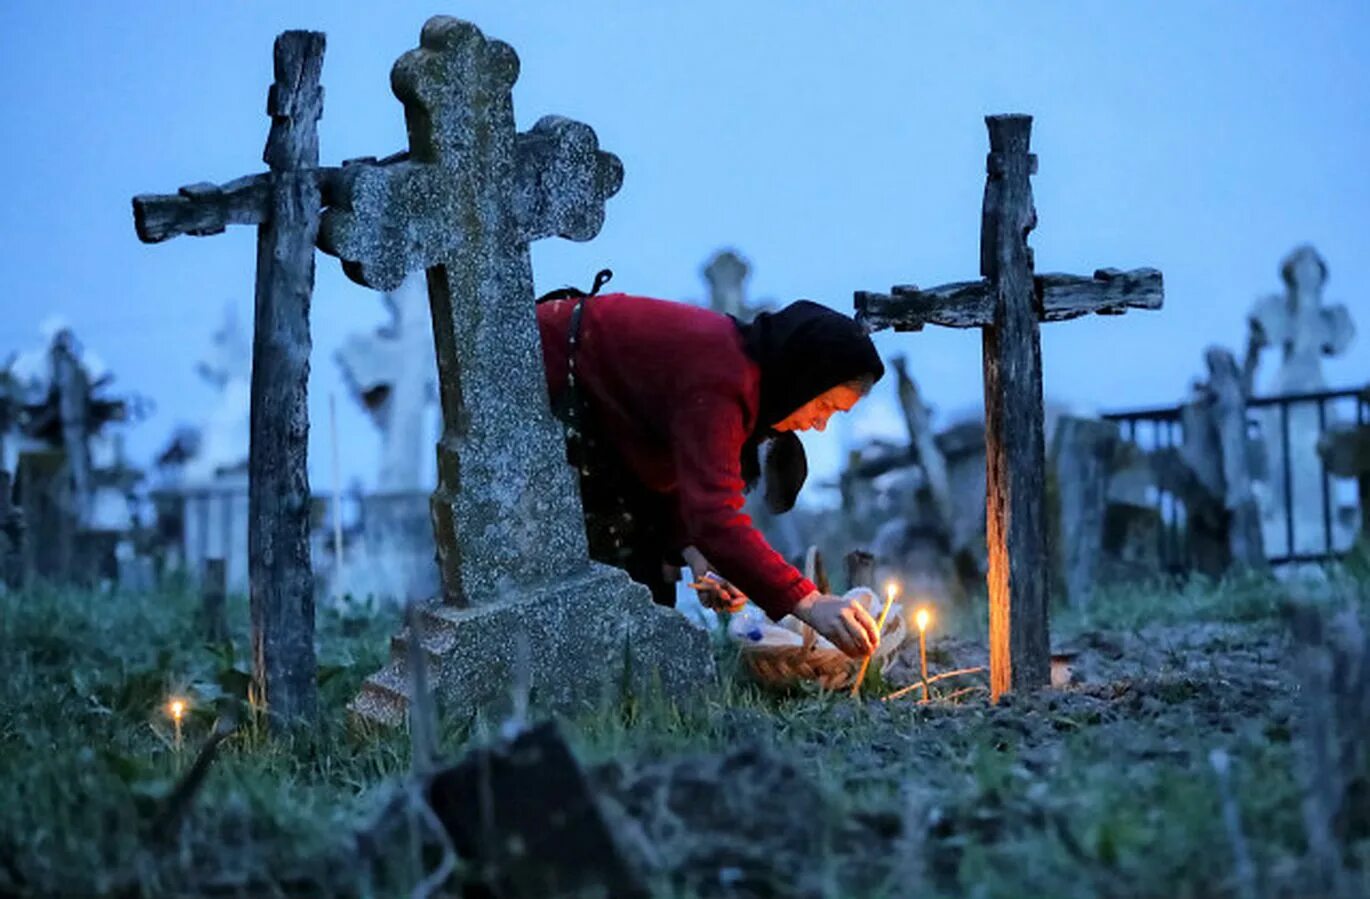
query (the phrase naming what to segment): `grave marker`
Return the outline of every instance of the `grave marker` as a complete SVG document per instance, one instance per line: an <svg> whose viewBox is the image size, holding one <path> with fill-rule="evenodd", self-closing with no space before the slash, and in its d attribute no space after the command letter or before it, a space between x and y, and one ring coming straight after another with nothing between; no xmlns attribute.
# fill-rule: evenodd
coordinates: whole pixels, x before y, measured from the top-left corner
<svg viewBox="0 0 1370 899"><path fill-rule="evenodd" d="M1253 355L1265 346L1277 350L1280 364L1268 388L1276 395L1308 394L1327 388L1321 369L1321 357L1342 355L1355 337L1355 329L1345 305L1324 305L1322 294L1328 275L1327 265L1313 247L1305 245L1294 250L1280 265L1286 293L1267 296L1253 307L1248 318ZM1322 503L1322 470L1317 451L1318 438L1332 418L1315 401L1270 408L1263 418L1269 490L1264 509L1265 543L1273 555L1300 555L1332 549L1325 542L1339 543L1338 536L1325 534Z"/></svg>
<svg viewBox="0 0 1370 899"><path fill-rule="evenodd" d="M1037 223L1029 177L1036 171L1036 156L1029 153L1031 117L1022 115L987 116L991 150L983 203L980 257L981 280L944 285L923 291L914 286L894 287L891 295L863 292L854 295L858 317L872 329L918 330L929 324L982 329L986 418L988 548L989 560L991 691L995 698L1012 689L1030 689L1050 683L1050 663L1047 597L1049 558L1044 541L1045 455L1039 324L1091 314L1119 314L1130 308L1156 309L1162 305L1162 274L1153 268L1131 271L1099 270L1091 277L1052 274L1036 276L1027 236Z"/></svg>
<svg viewBox="0 0 1370 899"><path fill-rule="evenodd" d="M198 184L182 188L177 196L137 196L132 202L139 239L152 244L180 234L203 235L219 233L228 224L258 224L249 463L249 575L254 658L254 695L276 721L313 718L316 706L313 577L309 553L309 518L307 381L311 343L308 318L314 278L314 250L321 205L317 125L324 95L319 84L325 41L321 32L287 31L274 44L274 82L268 94L267 111L273 120L263 157L271 171L222 185Z"/></svg>
<svg viewBox="0 0 1370 899"><path fill-rule="evenodd" d="M392 86L405 108L411 146L407 156L381 163L360 162L345 166L320 229L319 247L340 258L349 277L376 290L394 290L412 270L426 269L433 318L444 426L438 449L439 482L431 506L444 598L424 609L424 649L431 654L436 688L447 695L449 707L469 712L508 692L519 631L530 640L533 692L555 706L594 702L621 681L627 648L635 687L655 678L668 693L680 694L713 672L707 637L675 612L657 606L620 571L589 563L581 508L560 425L550 413L535 315L529 244L550 235L588 241L602 226L605 202L621 186L622 166L616 157L600 150L589 126L549 115L523 135L515 132L511 93L520 66L512 48L458 19L435 16L424 25L419 48L403 55L392 70ZM392 722L402 721L407 689L403 637L398 639L390 666L371 679L353 707L361 716Z"/></svg>

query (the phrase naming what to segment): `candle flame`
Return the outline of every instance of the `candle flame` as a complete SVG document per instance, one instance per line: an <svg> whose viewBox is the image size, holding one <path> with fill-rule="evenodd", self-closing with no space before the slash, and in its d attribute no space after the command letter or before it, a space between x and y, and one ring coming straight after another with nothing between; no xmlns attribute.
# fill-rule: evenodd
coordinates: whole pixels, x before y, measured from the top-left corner
<svg viewBox="0 0 1370 899"><path fill-rule="evenodd" d="M886 587L887 600L892 602L898 591L898 586L896 582L890 580Z"/></svg>
<svg viewBox="0 0 1370 899"><path fill-rule="evenodd" d="M169 701L168 706L168 713L178 724L182 719L186 710L187 704L184 699L176 698Z"/></svg>
<svg viewBox="0 0 1370 899"><path fill-rule="evenodd" d="M915 620L916 624L920 632L925 631L929 623L930 617L928 610L925 608L921 608L916 611Z"/></svg>

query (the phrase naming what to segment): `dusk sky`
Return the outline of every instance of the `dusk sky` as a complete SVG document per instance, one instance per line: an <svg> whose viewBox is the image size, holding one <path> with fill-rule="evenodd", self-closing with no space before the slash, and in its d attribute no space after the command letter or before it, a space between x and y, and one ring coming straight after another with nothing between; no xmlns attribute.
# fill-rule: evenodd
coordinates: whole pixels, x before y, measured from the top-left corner
<svg viewBox="0 0 1370 899"><path fill-rule="evenodd" d="M521 129L552 112L589 123L627 173L593 242L542 241L532 250L537 290L588 284L599 267L613 268L615 290L700 302L700 267L715 249L731 245L753 262L752 296L787 301L805 296L850 312L853 290L974 279L987 141L983 115L1008 111L1034 115L1037 270L1086 274L1099 267L1158 266L1166 278L1165 310L1043 327L1046 397L1084 412L1179 402L1212 342L1242 350L1247 310L1258 297L1281 289L1278 264L1293 247L1311 241L1330 266L1327 301L1346 303L1363 331L1347 355L1324 364L1333 387L1369 381L1370 176L1370 2L890 3L716 2L223 2L8 0L0 5L0 268L5 278L0 357L39 346L41 323L60 314L117 376L115 391L149 396L157 411L129 434L133 459L146 463L178 424L200 421L215 394L193 371L228 303L251 320L255 229L146 246L135 238L129 198L261 171L273 36L289 27L326 31L322 162L403 149L403 111L389 90L389 69L434 12L461 16L514 47L523 63L513 102ZM374 479L377 436L344 387L332 354L349 333L370 330L385 317L378 297L346 281L336 259L319 254L313 312L311 472L316 490L329 488L328 397L337 394L344 478ZM977 408L981 397L979 333L934 330L876 338L886 357L903 352L942 424ZM847 432L898 434L889 382L858 413ZM808 441L820 477L836 464L835 433Z"/></svg>

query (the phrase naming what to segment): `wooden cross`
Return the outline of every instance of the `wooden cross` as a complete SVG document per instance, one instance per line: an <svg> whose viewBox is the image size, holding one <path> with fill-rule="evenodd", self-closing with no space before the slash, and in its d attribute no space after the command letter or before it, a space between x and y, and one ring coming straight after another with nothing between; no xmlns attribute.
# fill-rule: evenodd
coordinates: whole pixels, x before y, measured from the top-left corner
<svg viewBox="0 0 1370 899"><path fill-rule="evenodd" d="M274 78L266 108L273 121L263 156L270 172L248 176L221 186L200 184L184 187L174 196L144 195L133 198L135 226L140 239L151 244L182 234L205 235L221 232L227 224L257 224L258 230L250 421L249 478L249 562L255 699L277 722L313 718L316 708L313 583L310 549L307 380L311 345L309 314L314 278L314 249L322 205L317 130L324 95L319 83L326 38L320 32L288 31L277 37L274 47Z"/></svg>
<svg viewBox="0 0 1370 899"><path fill-rule="evenodd" d="M620 188L623 171L618 158L601 150L590 126L559 117L545 116L525 135L515 131L511 93L520 66L511 46L485 37L474 24L447 17L434 17L423 26L419 48L402 55L392 70L392 86L405 107L410 143L408 157L385 164L346 164L320 229L319 248L340 258L348 275L367 287L396 290L409 272L426 269L436 346L444 427L438 450L438 485L431 507L445 598L454 606L489 605L557 583L589 565L582 516L571 468L566 464L563 431L550 412L535 314L529 243L552 235L587 241L602 227L605 201Z"/></svg>
<svg viewBox="0 0 1370 899"><path fill-rule="evenodd" d="M857 317L871 329L919 330L929 324L982 330L986 424L988 577L990 632L991 695L995 699L1012 689L1031 689L1050 683L1048 608L1049 556L1046 532L1044 425L1039 323L1065 320L1091 313L1120 314L1129 308L1158 309L1163 301L1162 275L1154 269L1096 271L1093 277L1052 274L1036 276L1027 236L1037 223L1029 177L1036 172L1036 156L1029 153L1031 117L1023 115L987 116L990 144L983 204L980 255L981 279L921 290L914 286L897 286L888 294L856 292Z"/></svg>

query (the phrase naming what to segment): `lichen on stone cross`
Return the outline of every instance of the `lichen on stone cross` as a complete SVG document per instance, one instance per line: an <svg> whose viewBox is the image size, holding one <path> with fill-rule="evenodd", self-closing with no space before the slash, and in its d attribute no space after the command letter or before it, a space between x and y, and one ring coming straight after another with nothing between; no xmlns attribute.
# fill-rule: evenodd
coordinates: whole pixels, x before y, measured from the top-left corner
<svg viewBox="0 0 1370 899"><path fill-rule="evenodd" d="M321 226L319 247L341 258L350 277L377 290L395 290L409 271L427 269L444 416L433 517L446 599L461 606L491 602L513 590L566 576L588 564L578 492L565 462L563 437L548 405L534 307L529 242L551 236L588 241L602 226L605 202L622 184L622 165L614 155L600 151L592 128L560 117L543 117L529 133L516 134L511 93L520 66L512 47L486 38L472 23L436 16L424 25L419 48L402 55L392 70L392 88L405 107L410 143L409 158L394 163L345 165Z"/></svg>

